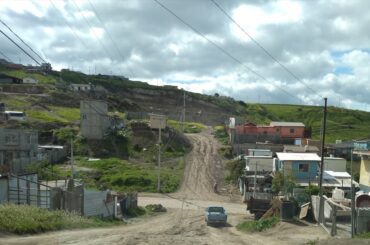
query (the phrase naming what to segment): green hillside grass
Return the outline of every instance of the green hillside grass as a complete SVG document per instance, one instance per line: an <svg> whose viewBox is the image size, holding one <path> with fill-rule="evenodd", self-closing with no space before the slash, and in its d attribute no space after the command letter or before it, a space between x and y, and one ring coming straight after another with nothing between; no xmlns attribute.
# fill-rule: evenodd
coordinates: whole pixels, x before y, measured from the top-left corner
<svg viewBox="0 0 370 245"><path fill-rule="evenodd" d="M312 130L312 136L315 140L320 138L320 128L322 116L322 107L311 106L273 104L257 104L251 103L247 104L242 101L237 101L229 97L217 95L205 95L191 92L187 92L187 96L207 102L212 103L220 107L223 112L238 117L242 121L248 121L260 124L267 124L272 121L296 121L303 122L307 128ZM183 90L178 90L161 86L154 86L147 83L136 81L132 81L127 78L123 77L104 75L87 75L83 73L74 71L64 70L60 72L54 71L48 75L44 75L35 73L31 73L24 70L10 70L0 65L0 73L7 74L21 78L30 77L40 80L40 84L46 84L50 87L58 81L63 81L66 83L91 83L103 86L111 91L126 88L139 88L153 90L166 90L170 89L182 94ZM328 113L326 141L333 142L338 139L345 140L366 138L370 137L370 128L368 125L370 118L370 113L362 111L328 107ZM32 104L40 99L36 97L18 95L14 96L0 95L1 102L5 102L8 109L25 110L30 118L35 121L48 122L73 122L79 120L79 108L74 108L62 107L58 104L48 105L52 111L45 110L40 108L29 108ZM199 132L204 128L200 125L194 124L189 124L185 127L191 132ZM182 126L175 122L170 122L171 126L179 130Z"/></svg>

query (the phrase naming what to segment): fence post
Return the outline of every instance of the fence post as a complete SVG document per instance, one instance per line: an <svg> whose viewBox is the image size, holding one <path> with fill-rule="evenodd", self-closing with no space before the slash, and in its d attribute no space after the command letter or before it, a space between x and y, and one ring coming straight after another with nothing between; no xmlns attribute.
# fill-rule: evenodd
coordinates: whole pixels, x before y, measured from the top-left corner
<svg viewBox="0 0 370 245"><path fill-rule="evenodd" d="M28 179L26 181L26 196L27 204L30 205L30 183Z"/></svg>
<svg viewBox="0 0 370 245"><path fill-rule="evenodd" d="M17 177L16 176L17 180L17 203L19 206L20 202L20 193L19 178Z"/></svg>
<svg viewBox="0 0 370 245"><path fill-rule="evenodd" d="M332 223L331 236L335 236L337 233L336 221L337 211L337 206L335 205L331 205L332 207Z"/></svg>
<svg viewBox="0 0 370 245"><path fill-rule="evenodd" d="M37 186L37 206L40 207L41 207L41 199L40 197L41 193L40 188L40 184L38 181Z"/></svg>

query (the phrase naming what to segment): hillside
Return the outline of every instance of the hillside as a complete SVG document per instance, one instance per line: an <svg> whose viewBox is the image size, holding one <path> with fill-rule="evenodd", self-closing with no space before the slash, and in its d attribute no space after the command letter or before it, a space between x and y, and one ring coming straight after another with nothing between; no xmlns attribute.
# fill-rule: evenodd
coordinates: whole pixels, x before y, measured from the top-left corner
<svg viewBox="0 0 370 245"><path fill-rule="evenodd" d="M181 121L184 91L170 86L155 86L139 81L132 81L124 77L101 75L88 75L78 72L64 70L60 72L54 71L48 75L43 75L35 73L30 73L24 70L10 70L4 67L0 67L0 74L8 74L19 78L32 77L40 81L38 86L42 86L44 90L43 94L28 95L0 93L0 98L6 105L9 110L25 110L30 120L22 125L26 127L33 127L45 129L76 124L79 119L79 100L86 98L96 98L108 101L110 111L120 114L133 112L134 116L143 113L159 113L167 115L169 119ZM185 92L186 116L186 121L199 122L208 125L221 125L231 116L235 116L247 121L258 123L268 123L272 121L302 121L312 132L313 138L318 139L320 135L320 126L322 115L322 108L314 106L258 104L249 104L216 94L212 96L189 92ZM357 139L370 137L370 128L366 125L370 117L370 113L361 111L330 107L328 111L328 121L327 142L333 142L337 139ZM67 86L72 83L90 83L97 86L101 86L105 92L99 93L77 93L70 91ZM22 85L12 85L16 89Z"/></svg>

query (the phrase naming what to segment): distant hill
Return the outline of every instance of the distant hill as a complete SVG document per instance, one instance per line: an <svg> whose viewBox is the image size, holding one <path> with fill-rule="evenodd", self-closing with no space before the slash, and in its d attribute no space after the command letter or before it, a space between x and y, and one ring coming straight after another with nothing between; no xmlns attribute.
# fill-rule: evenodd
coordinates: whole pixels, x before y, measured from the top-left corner
<svg viewBox="0 0 370 245"><path fill-rule="evenodd" d="M122 113L129 111L134 112L144 112L165 114L171 119L181 121L184 91L171 87L150 85L139 81L133 81L125 77L102 75L90 75L65 69L60 72L54 71L50 74L44 75L24 70L10 70L0 65L0 74L5 74L15 76L19 78L30 77L37 79L45 88L46 94L42 96L30 95L18 95L0 94L0 101L6 103L8 109L17 110L25 110L32 122L47 124L53 123L57 126L61 125L72 124L79 120L79 100L86 98L96 98L108 101L110 111L116 111ZM186 105L186 120L203 123L209 125L221 125L231 116L236 116L245 121L249 121L261 124L267 124L271 121L299 121L305 123L306 127L312 130L312 136L317 140L320 136L320 127L322 116L322 107L294 105L252 104L217 95L206 95L185 91ZM328 107L327 142L333 142L337 139L358 139L370 137L370 127L368 123L370 119L370 113L356 110ZM78 93L68 90L68 85L72 83L81 83L99 85L105 88L107 93L102 95ZM36 125L31 123L30 127Z"/></svg>

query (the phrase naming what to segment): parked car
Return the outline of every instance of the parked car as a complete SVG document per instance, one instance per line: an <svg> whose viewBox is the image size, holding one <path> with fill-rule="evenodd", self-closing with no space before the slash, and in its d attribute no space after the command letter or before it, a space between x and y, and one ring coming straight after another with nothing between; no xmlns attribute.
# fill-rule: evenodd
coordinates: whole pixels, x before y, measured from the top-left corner
<svg viewBox="0 0 370 245"><path fill-rule="evenodd" d="M210 206L205 209L205 220L208 226L209 225L214 225L218 224L222 225L226 225L227 219L227 215L224 208L220 206Z"/></svg>

